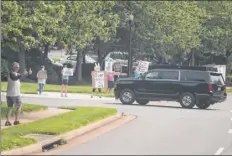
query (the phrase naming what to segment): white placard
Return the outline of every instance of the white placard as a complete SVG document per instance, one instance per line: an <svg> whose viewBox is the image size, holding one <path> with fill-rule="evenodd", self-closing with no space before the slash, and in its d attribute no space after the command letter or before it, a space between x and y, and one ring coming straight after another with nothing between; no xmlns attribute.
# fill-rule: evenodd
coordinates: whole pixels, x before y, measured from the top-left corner
<svg viewBox="0 0 232 156"><path fill-rule="evenodd" d="M73 72L74 72L73 68L64 68L63 71L63 75L66 76L73 76Z"/></svg>
<svg viewBox="0 0 232 156"><path fill-rule="evenodd" d="M111 61L105 61L105 71L108 72L112 72L113 70L113 62Z"/></svg>
<svg viewBox="0 0 232 156"><path fill-rule="evenodd" d="M136 72L137 71L139 73L144 73L148 71L149 66L149 62L145 61L139 61L137 68Z"/></svg>
<svg viewBox="0 0 232 156"><path fill-rule="evenodd" d="M94 72L95 87L96 88L104 88L105 86L105 73L103 72Z"/></svg>

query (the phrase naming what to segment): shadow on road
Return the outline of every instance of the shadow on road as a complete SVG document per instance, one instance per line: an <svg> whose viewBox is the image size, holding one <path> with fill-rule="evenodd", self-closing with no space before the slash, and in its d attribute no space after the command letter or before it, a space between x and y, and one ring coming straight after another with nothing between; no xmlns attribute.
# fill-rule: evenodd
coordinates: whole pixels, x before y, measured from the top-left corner
<svg viewBox="0 0 232 156"><path fill-rule="evenodd" d="M128 106L143 107L152 107L167 108L181 109L194 110L198 110L207 111L218 110L220 109L215 109L211 108L205 109L194 108L190 109L186 108L183 108L179 106L173 106L159 105L145 105L133 104L131 105L123 104ZM106 104L110 104L119 105L123 105L120 103L103 103Z"/></svg>

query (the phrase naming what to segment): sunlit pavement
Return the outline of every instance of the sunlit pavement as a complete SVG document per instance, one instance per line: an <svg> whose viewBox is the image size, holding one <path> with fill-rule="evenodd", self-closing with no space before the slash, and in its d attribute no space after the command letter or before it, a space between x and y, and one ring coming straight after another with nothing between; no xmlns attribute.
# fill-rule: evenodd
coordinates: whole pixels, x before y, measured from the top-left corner
<svg viewBox="0 0 232 156"><path fill-rule="evenodd" d="M42 97L35 98L40 95L35 95L32 97L23 96L23 102L45 105L50 107L69 106L95 106L112 107L116 108L120 111L132 114L137 115L137 119L130 122L129 123L111 131L84 144L65 149L61 152L54 154L65 155L84 154L88 155L93 154L111 154L109 155L118 154L120 155L125 154L140 154L144 155L149 154L221 154L223 155L228 154L232 155L232 134L228 133L231 128L232 130L232 124L230 112L232 109L232 96L229 96L226 102L212 106L208 110L192 109L182 109L178 103L172 102L151 102L148 106L130 105L121 105L119 101L117 101L112 98L105 98L96 100L88 98L88 96L78 98L56 98Z"/></svg>

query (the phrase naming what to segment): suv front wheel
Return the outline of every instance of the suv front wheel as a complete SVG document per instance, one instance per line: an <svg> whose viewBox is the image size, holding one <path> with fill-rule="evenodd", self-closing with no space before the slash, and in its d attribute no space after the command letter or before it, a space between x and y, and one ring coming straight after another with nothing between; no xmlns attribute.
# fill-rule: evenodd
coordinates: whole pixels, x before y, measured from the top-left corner
<svg viewBox="0 0 232 156"><path fill-rule="evenodd" d="M135 100L135 96L132 90L128 89L125 89L121 91L120 96L120 100L122 103L123 104L133 104Z"/></svg>
<svg viewBox="0 0 232 156"><path fill-rule="evenodd" d="M183 108L193 108L195 105L195 98L193 94L189 93L183 93L180 98L180 103Z"/></svg>
<svg viewBox="0 0 232 156"><path fill-rule="evenodd" d="M151 101L147 100L141 100L137 99L136 102L141 105L145 105L149 103Z"/></svg>

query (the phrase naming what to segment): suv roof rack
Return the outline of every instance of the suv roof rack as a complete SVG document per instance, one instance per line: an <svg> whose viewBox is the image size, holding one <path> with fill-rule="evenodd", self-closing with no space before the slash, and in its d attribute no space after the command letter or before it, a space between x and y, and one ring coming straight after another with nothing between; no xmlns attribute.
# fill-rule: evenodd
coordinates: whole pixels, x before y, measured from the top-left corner
<svg viewBox="0 0 232 156"><path fill-rule="evenodd" d="M167 64L169 65L164 64L162 65L151 65L149 66L149 70L154 69L175 69L190 70L194 70L203 71L207 71L218 72L217 68L212 67L200 66L185 66L171 65Z"/></svg>

